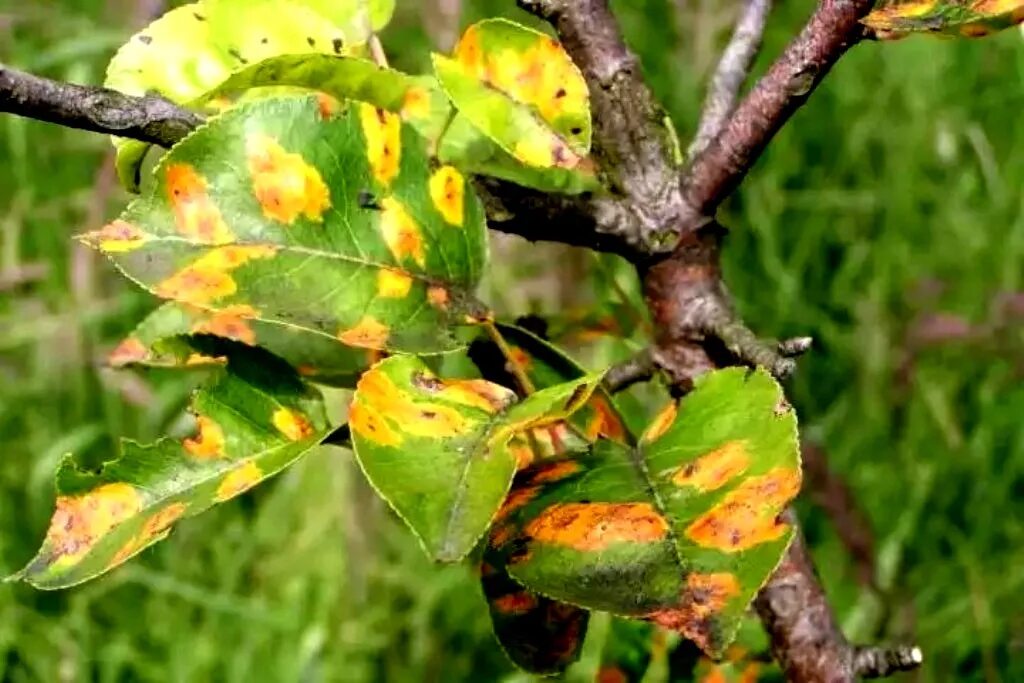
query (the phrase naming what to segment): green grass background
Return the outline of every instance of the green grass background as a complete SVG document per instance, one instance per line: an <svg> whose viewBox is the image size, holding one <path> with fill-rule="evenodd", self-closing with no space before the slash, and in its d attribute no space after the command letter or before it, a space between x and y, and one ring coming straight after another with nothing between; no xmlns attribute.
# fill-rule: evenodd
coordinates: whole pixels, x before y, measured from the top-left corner
<svg viewBox="0 0 1024 683"><path fill-rule="evenodd" d="M765 335L812 334L818 342L790 387L807 436L820 443L859 499L876 540L878 581L891 597L884 601L860 584L832 522L808 501L802 508L816 560L845 629L854 641L915 640L925 650L926 665L906 681L1023 681L1024 673L1024 294L1024 43L1015 29L985 41L912 40L860 46L847 57L775 142L722 215L730 229L726 274L746 318ZM0 584L0 681L490 681L517 678L494 643L472 570L434 567L359 479L347 451L323 449L258 491L184 524L168 540L102 580L57 594ZM65 451L96 463L112 456L119 435L146 440L187 428L180 415L194 378L163 374L112 373L98 361L154 302L68 238L113 217L127 198L113 186L105 138L0 115L0 573L9 574L32 556L52 509L52 471ZM0 0L0 61L59 78L94 83L145 3L122 0ZM713 62L732 2L621 0L614 5L656 91L671 111L684 142L696 123L705 71ZM545 311L637 297L629 270L616 261L527 248L502 239L496 248L515 257L498 261L487 289L507 312ZM397 66L424 69L429 40L420 20L420 3L406 0L384 38ZM778 2L758 69L762 71L807 16L811 1ZM514 13L511 1L467 0L465 18ZM937 325L967 334L939 344L914 342ZM626 353L626 345L603 345L589 355L594 364ZM639 415L654 407L652 392L639 391L629 401ZM594 668L593 646L570 680L587 680Z"/></svg>

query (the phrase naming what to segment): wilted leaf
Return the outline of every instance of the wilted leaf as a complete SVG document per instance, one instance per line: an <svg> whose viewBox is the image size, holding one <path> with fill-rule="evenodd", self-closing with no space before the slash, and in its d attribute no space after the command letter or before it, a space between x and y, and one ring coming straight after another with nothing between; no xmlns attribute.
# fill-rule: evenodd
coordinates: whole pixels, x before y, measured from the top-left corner
<svg viewBox="0 0 1024 683"><path fill-rule="evenodd" d="M303 384L288 366L263 351L225 342L207 349L211 354L224 352L230 359L195 396L192 406L197 422L196 434L179 442L166 439L147 446L123 440L121 456L106 463L99 472L83 471L67 456L58 470L56 511L38 555L15 577L43 589L63 588L84 582L115 567L168 535L173 524L182 517L192 516L245 491L288 466L318 444L328 432L320 396Z"/></svg>
<svg viewBox="0 0 1024 683"><path fill-rule="evenodd" d="M263 348L286 361L303 376L315 382L354 388L357 377L377 360L377 352L349 347L336 340L299 329L251 319L249 310L243 307L215 312L175 302L168 302L151 313L115 349L108 359L113 367L137 365L156 367L201 367L225 362L226 358L198 353L192 339L196 335L213 335Z"/></svg>
<svg viewBox="0 0 1024 683"><path fill-rule="evenodd" d="M612 621L602 650L601 661L595 683L641 683L651 662L655 635L655 629L647 622L623 619L615 617Z"/></svg>
<svg viewBox="0 0 1024 683"><path fill-rule="evenodd" d="M486 261L486 235L482 207L459 173L450 167L429 168L423 139L393 115L360 103L336 112L322 112L313 96L262 99L230 110L190 135L163 158L149 193L131 204L120 219L82 239L107 254L127 276L161 297L213 311L245 311L248 318L306 330L356 347L434 353L457 347L450 328L487 312L472 296Z"/></svg>
<svg viewBox="0 0 1024 683"><path fill-rule="evenodd" d="M559 423L585 403L600 381L600 376L590 376L541 391L516 404L513 391L484 380L439 380L419 358L397 355L378 364L360 378L348 419L356 455L370 482L417 534L429 555L439 561L457 561L466 555L489 526L509 490L515 470L536 458L534 443L523 432Z"/></svg>
<svg viewBox="0 0 1024 683"><path fill-rule="evenodd" d="M779 562L793 531L777 517L797 493L801 480L795 418L775 381L765 372L733 368L705 375L677 409L673 405L654 421L635 449L601 439L588 454L576 455L555 473L516 490L520 503L491 528L490 547L504 556L512 577L534 591L575 605L643 619L678 631L715 657L732 641L745 608Z"/></svg>
<svg viewBox="0 0 1024 683"><path fill-rule="evenodd" d="M361 54L373 23L386 23L393 8L393 0L203 0L169 11L130 39L117 53L108 66L105 86L133 95L159 94L179 104L186 104L206 93L238 70L275 55L297 53ZM118 172L123 184L130 189L137 189L139 167L149 147L146 143L115 138ZM370 22L369 14L373 14L376 21Z"/></svg>
<svg viewBox="0 0 1024 683"><path fill-rule="evenodd" d="M882 4L864 18L863 23L875 30L883 37L899 37L912 33L937 33L957 36L982 37L1024 22L1024 0L899 0Z"/></svg>
<svg viewBox="0 0 1024 683"><path fill-rule="evenodd" d="M457 45L452 58L434 54L434 66L440 82L460 113L517 159L528 165L544 167L576 168L589 150L591 134L588 90L581 73L558 42L548 36L503 19L481 21L467 29Z"/></svg>

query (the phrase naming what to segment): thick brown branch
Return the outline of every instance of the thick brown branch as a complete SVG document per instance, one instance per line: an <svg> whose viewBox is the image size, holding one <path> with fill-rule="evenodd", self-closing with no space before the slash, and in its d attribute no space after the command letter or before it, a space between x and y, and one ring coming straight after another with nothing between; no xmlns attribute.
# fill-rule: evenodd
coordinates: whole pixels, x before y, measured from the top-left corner
<svg viewBox="0 0 1024 683"><path fill-rule="evenodd" d="M202 122L199 116L158 97L135 98L107 88L67 84L36 76L0 65L0 112L12 113L69 127L132 138L164 146L170 146Z"/></svg>
<svg viewBox="0 0 1024 683"><path fill-rule="evenodd" d="M863 27L858 21L871 10L875 0L822 0L807 25L742 102L720 134L692 163L683 180L686 203L693 212L686 229L698 228L700 217L712 214L720 203L732 193L746 175L767 144L804 102L840 57L863 36Z"/></svg>
<svg viewBox="0 0 1024 683"><path fill-rule="evenodd" d="M688 158L692 158L705 149L710 142L719 135L735 108L739 93L760 48L765 27L773 0L747 0L738 20L733 34L720 60L710 83L696 134L687 151Z"/></svg>
<svg viewBox="0 0 1024 683"><path fill-rule="evenodd" d="M637 383L648 380L657 372L657 365L651 350L645 350L630 358L609 368L604 379L605 388L611 393L622 391Z"/></svg>

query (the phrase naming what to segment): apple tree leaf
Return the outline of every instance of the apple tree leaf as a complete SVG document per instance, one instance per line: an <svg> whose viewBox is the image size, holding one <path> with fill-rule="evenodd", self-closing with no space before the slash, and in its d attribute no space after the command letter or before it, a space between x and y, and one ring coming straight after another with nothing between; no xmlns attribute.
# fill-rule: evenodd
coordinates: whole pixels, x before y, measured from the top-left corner
<svg viewBox="0 0 1024 683"><path fill-rule="evenodd" d="M863 19L863 23L876 31L884 38L897 38L913 33L932 33L968 37L983 37L1024 22L1024 0L897 0L880 4Z"/></svg>

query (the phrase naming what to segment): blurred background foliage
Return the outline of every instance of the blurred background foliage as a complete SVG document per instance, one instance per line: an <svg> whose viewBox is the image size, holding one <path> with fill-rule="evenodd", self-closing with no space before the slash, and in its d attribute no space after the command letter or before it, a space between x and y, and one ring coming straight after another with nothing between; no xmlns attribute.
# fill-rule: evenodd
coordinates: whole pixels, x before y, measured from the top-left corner
<svg viewBox="0 0 1024 683"><path fill-rule="evenodd" d="M729 229L726 276L749 323L767 336L813 335L817 344L790 385L814 463L800 506L819 568L845 630L854 641L915 640L924 648L927 664L907 681L1024 681L1024 361L1024 45L1017 30L981 41L915 39L857 47L775 141L722 216ZM100 581L57 594L0 584L0 681L520 681L494 643L473 569L434 566L360 479L348 451L324 448L267 486L181 526L172 538ZM52 471L65 451L97 463L112 456L119 435L145 440L189 429L181 410L196 376L118 373L101 368L102 357L155 302L68 236L101 225L123 205L104 137L3 116L0 130L0 574L23 565L42 536L52 508ZM642 342L646 323L634 276L622 261L498 236L486 295L504 312L551 315L551 330L595 366L623 357ZM112 51L163 4L153 0L0 0L0 62L75 82L98 83ZM723 0L620 0L614 3L630 41L684 141L695 126L705 79L725 38L737 3ZM397 16L383 37L396 67L424 72L431 45L450 46L461 25L485 15L523 16L504 0L400 0ZM763 70L810 13L811 0L777 3L758 69ZM661 391L642 387L623 399L636 422L658 407ZM567 679L592 680L603 622L599 620L583 661ZM860 517L837 505L848 487L860 509ZM625 342L601 335L607 329L627 330Z"/></svg>

